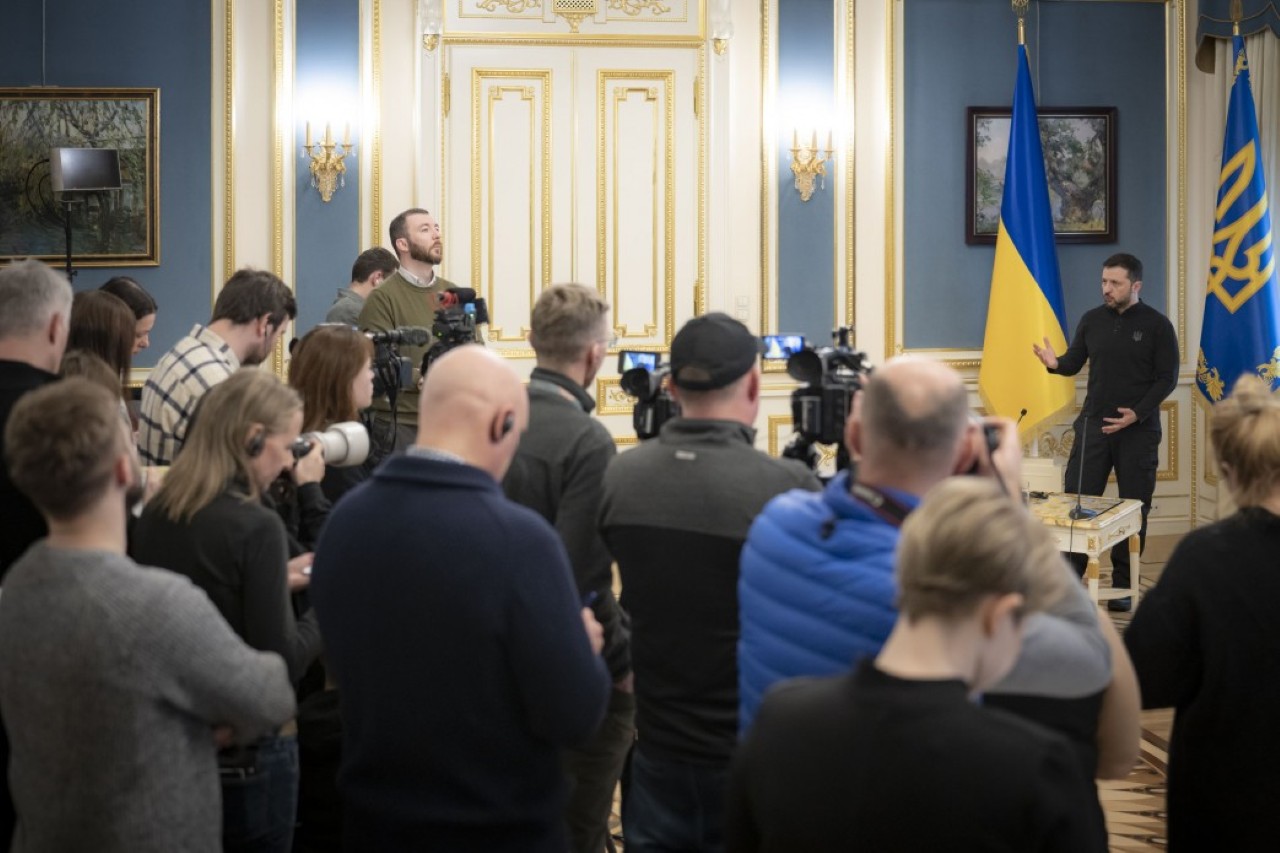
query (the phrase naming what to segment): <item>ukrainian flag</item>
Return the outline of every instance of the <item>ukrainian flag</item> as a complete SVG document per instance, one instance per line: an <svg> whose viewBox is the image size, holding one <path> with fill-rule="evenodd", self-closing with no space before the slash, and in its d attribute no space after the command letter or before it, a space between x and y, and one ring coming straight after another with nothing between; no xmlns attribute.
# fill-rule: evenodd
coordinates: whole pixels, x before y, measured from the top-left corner
<svg viewBox="0 0 1280 853"><path fill-rule="evenodd" d="M1274 386L1280 377L1280 295L1277 291L1275 259L1258 129L1243 39L1238 34L1234 37L1235 77L1228 108L1213 239L1197 369L1197 387L1211 405L1222 399L1239 376L1254 372Z"/></svg>
<svg viewBox="0 0 1280 853"><path fill-rule="evenodd" d="M978 390L989 413L1016 418L1026 409L1019 431L1025 436L1074 401L1075 392L1073 380L1048 373L1032 351L1032 346L1047 338L1055 353L1061 354L1067 347L1065 308L1055 247L1052 219L1033 89L1025 47L1018 45L1019 66L1014 95L1004 186Z"/></svg>

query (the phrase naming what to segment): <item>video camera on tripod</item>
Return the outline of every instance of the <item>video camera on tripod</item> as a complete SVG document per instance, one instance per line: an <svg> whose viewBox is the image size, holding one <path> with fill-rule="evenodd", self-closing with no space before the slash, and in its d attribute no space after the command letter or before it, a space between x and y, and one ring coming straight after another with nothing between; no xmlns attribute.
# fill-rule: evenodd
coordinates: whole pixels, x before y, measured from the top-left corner
<svg viewBox="0 0 1280 853"><path fill-rule="evenodd" d="M843 470L850 464L843 440L844 426L856 394L862 387L864 378L871 373L872 368L865 353L852 349L850 345L850 328L842 326L832 332L833 346L816 349L807 346L792 354L787 361L787 374L805 384L793 391L791 400L792 416L795 432L782 453L784 457L798 459L813 467L816 461L813 451L813 444L837 444L837 470Z"/></svg>
<svg viewBox="0 0 1280 853"><path fill-rule="evenodd" d="M661 364L661 353L627 350L619 352L618 370L621 375L619 384L623 391L637 399L633 412L633 426L639 439L646 440L657 435L665 421L680 414L679 404L672 398L665 384L665 380L670 371L670 364Z"/></svg>
<svg viewBox="0 0 1280 853"><path fill-rule="evenodd" d="M477 342L476 326L490 323L485 298L477 297L475 289L450 287L441 294L441 308L437 309L431 332L434 341L423 357L419 372L424 376L436 359L457 346Z"/></svg>
<svg viewBox="0 0 1280 853"><path fill-rule="evenodd" d="M372 362L374 373L374 396L387 396L393 407L400 391L414 387L413 367L410 359L399 354L399 345L424 346L431 341L431 331L421 327L406 326L380 332L365 332L366 336L374 344L375 352Z"/></svg>

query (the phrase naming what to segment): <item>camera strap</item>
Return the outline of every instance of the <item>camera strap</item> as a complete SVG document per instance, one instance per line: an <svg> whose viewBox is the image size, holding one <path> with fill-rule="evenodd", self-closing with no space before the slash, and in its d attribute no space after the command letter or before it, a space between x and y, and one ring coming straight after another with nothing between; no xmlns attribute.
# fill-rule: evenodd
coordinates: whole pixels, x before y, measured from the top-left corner
<svg viewBox="0 0 1280 853"><path fill-rule="evenodd" d="M912 510L900 501L876 488L855 481L851 486L851 494L872 509L878 516L894 527L900 527Z"/></svg>

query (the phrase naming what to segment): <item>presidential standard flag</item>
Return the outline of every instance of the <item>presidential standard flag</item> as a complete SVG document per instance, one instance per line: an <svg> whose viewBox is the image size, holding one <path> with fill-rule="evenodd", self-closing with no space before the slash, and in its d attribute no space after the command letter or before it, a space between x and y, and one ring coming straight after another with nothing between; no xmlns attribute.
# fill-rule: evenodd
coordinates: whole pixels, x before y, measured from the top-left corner
<svg viewBox="0 0 1280 853"><path fill-rule="evenodd" d="M1019 431L1025 436L1074 401L1074 383L1070 378L1049 374L1031 349L1046 338L1056 354L1067 349L1065 307L1054 241L1054 234L1034 94L1025 47L1018 45L1018 73L1014 93L1007 160L978 390L989 413L1018 419L1023 408Z"/></svg>
<svg viewBox="0 0 1280 853"><path fill-rule="evenodd" d="M1272 233L1257 123L1243 39L1238 35L1234 36L1235 77L1230 96L1225 133L1197 372L1197 388L1212 405L1223 398L1240 375L1255 373L1275 387L1280 375L1280 294L1277 289Z"/></svg>

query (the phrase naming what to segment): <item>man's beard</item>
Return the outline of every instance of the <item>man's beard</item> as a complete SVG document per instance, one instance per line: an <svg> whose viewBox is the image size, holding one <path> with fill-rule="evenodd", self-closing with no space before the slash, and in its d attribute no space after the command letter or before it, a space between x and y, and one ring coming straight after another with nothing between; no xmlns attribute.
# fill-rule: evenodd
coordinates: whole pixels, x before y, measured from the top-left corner
<svg viewBox="0 0 1280 853"><path fill-rule="evenodd" d="M427 247L422 246L417 243L410 243L410 257L417 262L437 265L441 262L443 253L442 245L438 243Z"/></svg>

